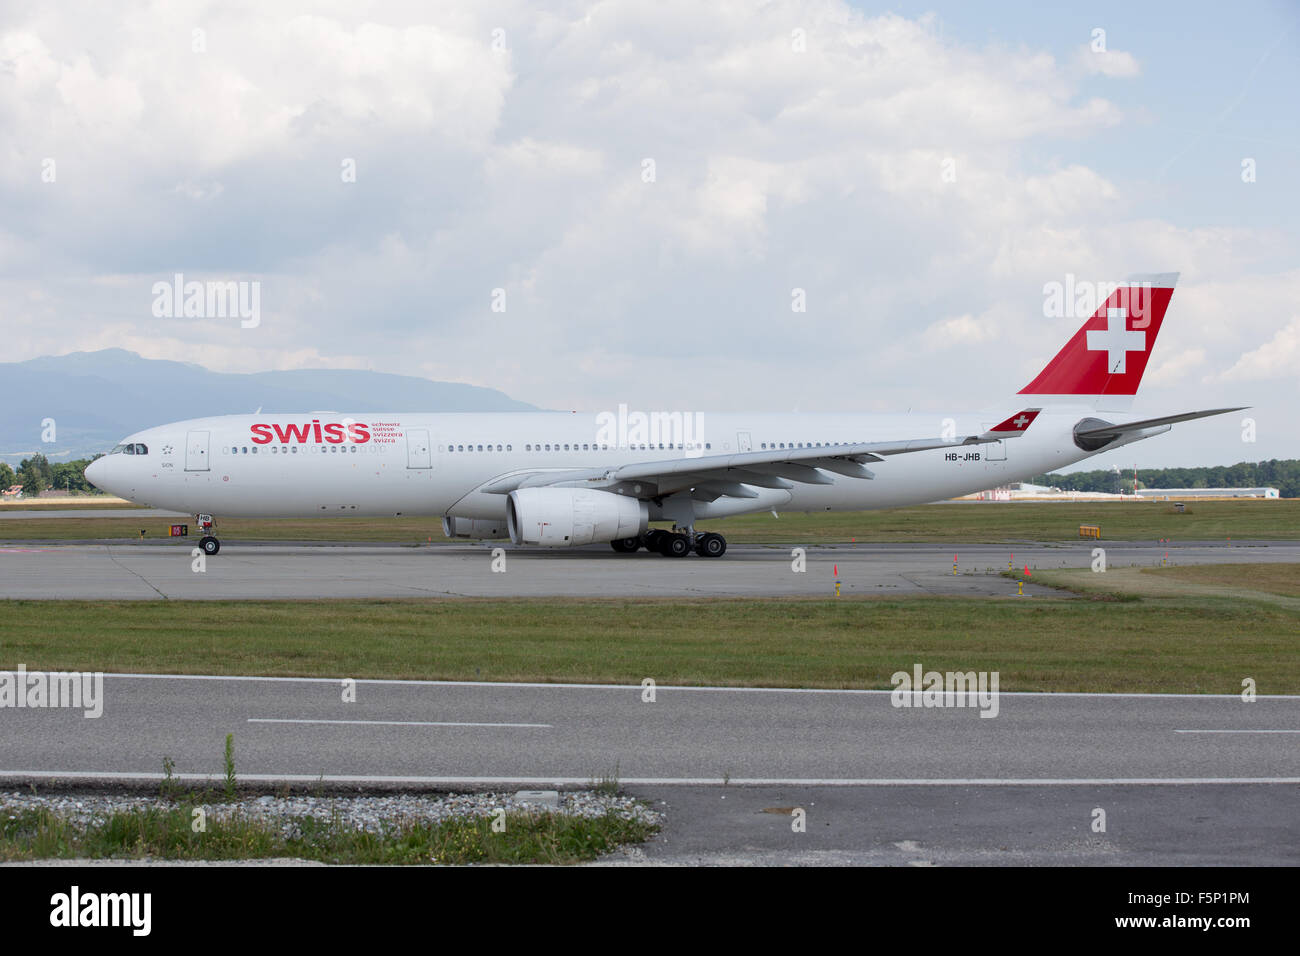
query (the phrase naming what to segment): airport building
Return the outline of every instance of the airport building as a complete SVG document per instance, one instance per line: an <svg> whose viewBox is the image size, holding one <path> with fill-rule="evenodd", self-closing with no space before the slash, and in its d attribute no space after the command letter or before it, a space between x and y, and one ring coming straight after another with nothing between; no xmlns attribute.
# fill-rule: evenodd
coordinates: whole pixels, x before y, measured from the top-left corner
<svg viewBox="0 0 1300 956"><path fill-rule="evenodd" d="M1253 488L1201 488L1179 489L1139 489L1137 493L1139 497L1161 500L1171 500L1181 498L1264 498L1275 499L1279 498L1279 489L1272 487L1257 487Z"/></svg>

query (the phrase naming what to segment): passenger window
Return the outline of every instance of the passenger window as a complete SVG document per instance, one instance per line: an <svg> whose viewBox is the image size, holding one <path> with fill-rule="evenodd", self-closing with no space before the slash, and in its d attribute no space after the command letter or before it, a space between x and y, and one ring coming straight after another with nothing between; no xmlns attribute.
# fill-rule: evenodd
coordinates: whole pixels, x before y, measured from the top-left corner
<svg viewBox="0 0 1300 956"><path fill-rule="evenodd" d="M508 452L512 451L512 447L509 443L505 446L505 450Z"/></svg>
<svg viewBox="0 0 1300 956"><path fill-rule="evenodd" d="M298 447L296 446L291 446L291 451L296 454L297 450L298 452Z"/></svg>

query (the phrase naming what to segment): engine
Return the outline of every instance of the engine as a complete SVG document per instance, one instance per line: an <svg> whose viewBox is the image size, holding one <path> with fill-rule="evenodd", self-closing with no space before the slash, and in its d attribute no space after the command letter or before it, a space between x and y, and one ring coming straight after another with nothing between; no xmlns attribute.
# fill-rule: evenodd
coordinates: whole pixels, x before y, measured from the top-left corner
<svg viewBox="0 0 1300 956"><path fill-rule="evenodd" d="M494 539L502 539L510 536L505 521L498 520L473 519L461 517L443 517L442 522L444 534L449 538Z"/></svg>
<svg viewBox="0 0 1300 956"><path fill-rule="evenodd" d="M648 528L648 507L645 502L604 491L575 488L525 488L512 491L507 498L507 522L511 541L515 544L533 544L564 547L577 546L638 536Z"/></svg>

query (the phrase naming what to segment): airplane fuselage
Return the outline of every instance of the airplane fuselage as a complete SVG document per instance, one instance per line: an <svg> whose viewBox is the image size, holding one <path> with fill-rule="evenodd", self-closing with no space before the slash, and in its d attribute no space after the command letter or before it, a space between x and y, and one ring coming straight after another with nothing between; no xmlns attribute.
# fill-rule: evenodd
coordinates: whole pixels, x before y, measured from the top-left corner
<svg viewBox="0 0 1300 956"><path fill-rule="evenodd" d="M768 449L981 432L1000 419L998 411L982 415L859 415L706 413L695 417L696 429L662 436L609 426L609 419L586 413L407 413L343 415L321 412L298 415L223 416L179 422L141 431L123 440L144 453L108 455L97 463L99 484L132 500L177 511L235 517L271 517L428 515L504 519L506 496L479 489L522 471L553 470L559 472ZM1053 471L1090 456L1074 444L1072 430L1087 408L1047 409L1024 435L991 444L959 446L896 456L871 465L872 479L829 474L829 483L755 489L759 498L738 499L712 509L714 516L773 509L790 511L865 510L928 502L979 491Z"/></svg>

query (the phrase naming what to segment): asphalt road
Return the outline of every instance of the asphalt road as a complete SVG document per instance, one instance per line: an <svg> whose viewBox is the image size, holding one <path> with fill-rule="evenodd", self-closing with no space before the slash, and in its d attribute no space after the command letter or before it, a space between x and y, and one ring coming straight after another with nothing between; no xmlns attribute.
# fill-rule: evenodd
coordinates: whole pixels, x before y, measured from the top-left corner
<svg viewBox="0 0 1300 956"><path fill-rule="evenodd" d="M504 573L494 572L491 546L450 544L427 547L233 544L203 562L203 572L196 572L190 548L149 544L0 546L0 599L251 599L452 596L505 597L570 596L750 597L832 595L837 575L844 595L932 594L1015 597L1016 584L997 575L1009 567L1037 569L1090 566L1096 541L1019 545L869 544L807 547L805 573L792 572L792 546L733 545L722 559L668 558L645 552L622 556L605 547L556 550L504 549ZM1300 562L1300 541L1156 544L1103 542L1109 566L1243 562ZM1058 598L1059 592L1029 584L1024 592L1032 597Z"/></svg>
<svg viewBox="0 0 1300 956"><path fill-rule="evenodd" d="M680 864L1089 864L1297 864L1300 853L1300 697L1263 697L1250 704L1230 696L1002 694L995 718L981 718L979 708L895 708L887 692L659 688L648 703L640 686L511 685L438 682L357 682L355 703L343 703L339 681L319 679L178 678L107 675L102 716L91 720L71 710L0 709L0 787L69 783L157 782L167 755L182 779L219 780L225 734L233 732L239 780L270 787L282 783L459 789L582 787L616 770L623 787L667 813L665 830L643 848L602 861ZM804 832L792 828L795 808L804 810ZM1093 830L1099 809L1105 812L1105 832Z"/></svg>
<svg viewBox="0 0 1300 956"><path fill-rule="evenodd" d="M873 788L796 786L764 787L630 787L666 814L665 827L643 847L598 862L602 866L639 862L658 865L977 866L1296 866L1300 861L1297 787L1277 785L1066 785L1046 787L946 786ZM804 831L795 832L792 809L804 809ZM1105 831L1094 830L1099 810L1104 812Z"/></svg>
<svg viewBox="0 0 1300 956"><path fill-rule="evenodd" d="M992 706L895 707L888 692L862 691L659 688L649 703L638 686L359 681L354 702L344 702L340 681L328 679L204 678L106 675L102 717L84 718L79 710L0 709L4 740L0 772L157 774L164 755L173 758L178 772L219 774L225 734L236 734L239 772L250 779L290 776L444 785L521 783L580 785L613 770L629 782L886 783L917 781L1002 782L1289 779L1300 782L1300 697L1262 697L1249 704L1234 696L1001 694Z"/></svg>

